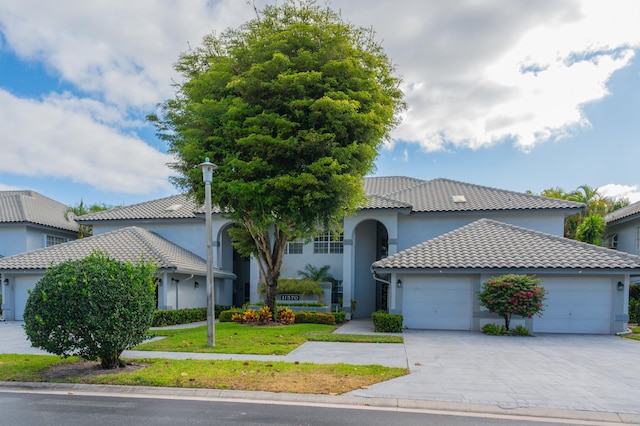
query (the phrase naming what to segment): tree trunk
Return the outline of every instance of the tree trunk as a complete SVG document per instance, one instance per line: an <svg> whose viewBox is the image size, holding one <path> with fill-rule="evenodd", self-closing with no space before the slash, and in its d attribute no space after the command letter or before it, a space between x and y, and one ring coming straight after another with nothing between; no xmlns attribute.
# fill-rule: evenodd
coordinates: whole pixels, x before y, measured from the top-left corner
<svg viewBox="0 0 640 426"><path fill-rule="evenodd" d="M103 354L100 358L101 362L101 368L106 369L110 369L123 368L126 366L125 362L120 359L120 354L122 353L116 352L107 354Z"/></svg>
<svg viewBox="0 0 640 426"><path fill-rule="evenodd" d="M275 314L276 293L277 289L277 283L279 275L279 271L268 271L271 273L265 277L265 306L269 307L272 313Z"/></svg>

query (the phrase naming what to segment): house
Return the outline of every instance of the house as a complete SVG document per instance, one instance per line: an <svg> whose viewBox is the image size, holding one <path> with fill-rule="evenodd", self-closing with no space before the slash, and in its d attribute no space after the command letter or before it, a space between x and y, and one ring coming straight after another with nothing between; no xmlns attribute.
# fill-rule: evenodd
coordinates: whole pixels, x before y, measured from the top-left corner
<svg viewBox="0 0 640 426"><path fill-rule="evenodd" d="M542 321L526 322L537 331L603 333L608 334L626 330L627 312L623 291L618 291L619 283L624 290L632 277L640 272L640 257L593 248L563 238L564 218L582 212L584 204L509 191L445 179L424 180L407 177L371 177L364 180L364 188L369 201L353 215L343 219L343 234L338 236L323 231L311 241L292 241L288 243L281 273L282 277L295 277L308 264L330 267L330 272L336 280L341 305L351 318L368 317L376 310L383 309L404 314L406 327L476 330L488 321L497 321L494 314L483 312L477 305L475 293L484 277L505 272L534 273L549 280L548 307ZM131 227L142 228L200 257L205 258L205 217L203 209L183 194L86 215L76 219L78 223L93 226L94 237ZM218 304L239 306L260 300L258 289L260 274L256 260L242 257L233 249L228 232L233 224L214 208L213 217L214 264L222 275L216 283L216 300ZM490 237L493 232L506 239L503 243L517 240L521 251L499 264L486 263L494 251ZM439 256L453 256L449 263L432 263L433 257L420 257L416 262L402 263L413 258L423 245L438 247L444 237L453 241L449 251L442 251ZM557 263L549 263L544 255L551 241L562 246L555 254L571 253L570 257L560 257ZM10 258L0 259L0 272L12 277L25 271L11 266ZM162 290L158 300L160 308L175 308L177 304L169 303ZM592 309L594 303L600 308L597 318L581 315L582 311ZM467 246L482 249L463 258L454 257L457 252L464 253ZM572 262L584 252L591 254L581 263ZM430 310L440 313L453 310L456 320ZM184 273L176 277L181 280L192 276ZM598 266L589 267L594 260Z"/></svg>
<svg viewBox="0 0 640 426"><path fill-rule="evenodd" d="M606 227L605 244L606 247L634 254L640 255L640 201L610 213L605 216Z"/></svg>
<svg viewBox="0 0 640 426"><path fill-rule="evenodd" d="M512 273L534 275L543 280L542 285L548 293L542 317L522 318L511 322L515 326L519 324L534 332L611 334L626 331L628 319L628 292L623 291L628 287L630 274L640 274L640 257L488 219L482 219L376 262L372 266L374 273L391 284L390 310L403 313L404 325L410 328L477 330L487 323L496 323L496 315L481 307L476 296L481 289L481 284L494 276Z"/></svg>
<svg viewBox="0 0 640 426"><path fill-rule="evenodd" d="M153 262L157 269L158 284L157 297L158 306L162 309L171 309L206 305L206 263L202 258L146 229L133 226L120 229L46 248L31 251L3 258L2 269L6 278L3 281L3 316L5 320L22 320L29 292L42 277L49 266L70 260L78 260L86 258L94 251L106 252L113 258L120 261L136 262L142 260ZM225 280L232 280L236 278L233 274L214 268L214 276L218 285L223 285Z"/></svg>
<svg viewBox="0 0 640 426"><path fill-rule="evenodd" d="M0 257L8 256L69 241L76 238L79 226L74 220L73 216L68 218L68 206L48 198L33 191L23 190L21 191L0 191Z"/></svg>

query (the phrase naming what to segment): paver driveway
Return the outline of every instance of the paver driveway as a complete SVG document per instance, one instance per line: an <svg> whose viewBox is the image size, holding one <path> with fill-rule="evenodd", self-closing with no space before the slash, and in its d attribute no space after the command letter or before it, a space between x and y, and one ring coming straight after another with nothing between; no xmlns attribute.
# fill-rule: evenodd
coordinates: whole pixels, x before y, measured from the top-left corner
<svg viewBox="0 0 640 426"><path fill-rule="evenodd" d="M386 397L466 403L492 404L505 408L551 408L640 414L640 342L614 336L549 334L530 337L487 336L477 332L431 331L408 330L404 333L408 364L413 374L349 393L355 396Z"/></svg>

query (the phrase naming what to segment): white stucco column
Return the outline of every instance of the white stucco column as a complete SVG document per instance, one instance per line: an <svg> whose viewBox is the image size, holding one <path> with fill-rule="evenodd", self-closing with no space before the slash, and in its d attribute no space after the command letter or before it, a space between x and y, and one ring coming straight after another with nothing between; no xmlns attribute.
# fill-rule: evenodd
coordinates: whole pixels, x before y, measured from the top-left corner
<svg viewBox="0 0 640 426"><path fill-rule="evenodd" d="M158 310L167 310L168 293L167 295L168 287L168 273L164 272L159 282L158 295Z"/></svg>
<svg viewBox="0 0 640 426"><path fill-rule="evenodd" d="M343 243L343 299L342 308L347 313L346 318L351 320L351 301L354 297L353 296L354 253L353 252L353 240L344 238Z"/></svg>

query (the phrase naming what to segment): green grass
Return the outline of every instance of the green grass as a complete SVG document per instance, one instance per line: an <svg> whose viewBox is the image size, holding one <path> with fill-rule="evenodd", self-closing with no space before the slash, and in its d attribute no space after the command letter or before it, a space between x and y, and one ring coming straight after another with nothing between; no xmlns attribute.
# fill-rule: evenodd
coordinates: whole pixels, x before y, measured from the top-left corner
<svg viewBox="0 0 640 426"><path fill-rule="evenodd" d="M298 324L283 326L250 326L229 322L215 324L215 347L207 347L207 326L183 329L154 330L153 334L157 336L167 336L164 339L143 344L133 349L149 351L223 353L271 355L285 355L307 341L351 342L370 343L402 343L402 338L398 336L376 335L345 335L331 334L336 328L335 326L316 324Z"/></svg>
<svg viewBox="0 0 640 426"><path fill-rule="evenodd" d="M0 354L0 381L36 382L44 380L38 372L56 364L68 362L75 362L78 358L71 358L63 359L57 356L30 355Z"/></svg>
<svg viewBox="0 0 640 426"><path fill-rule="evenodd" d="M636 340L640 341L640 326L636 326L638 327L632 327L630 328L633 334L622 336L629 339Z"/></svg>
<svg viewBox="0 0 640 426"><path fill-rule="evenodd" d="M319 364L279 362L216 360L190 360L142 359L133 361L146 367L130 372L118 373L114 370L106 370L104 375L89 377L70 377L52 380L56 382L96 384L220 389L321 394L339 394L408 374L407 369L382 367L377 365ZM0 355L0 381L47 381L40 371L60 363L75 362L77 358L62 359L56 356L36 355Z"/></svg>

